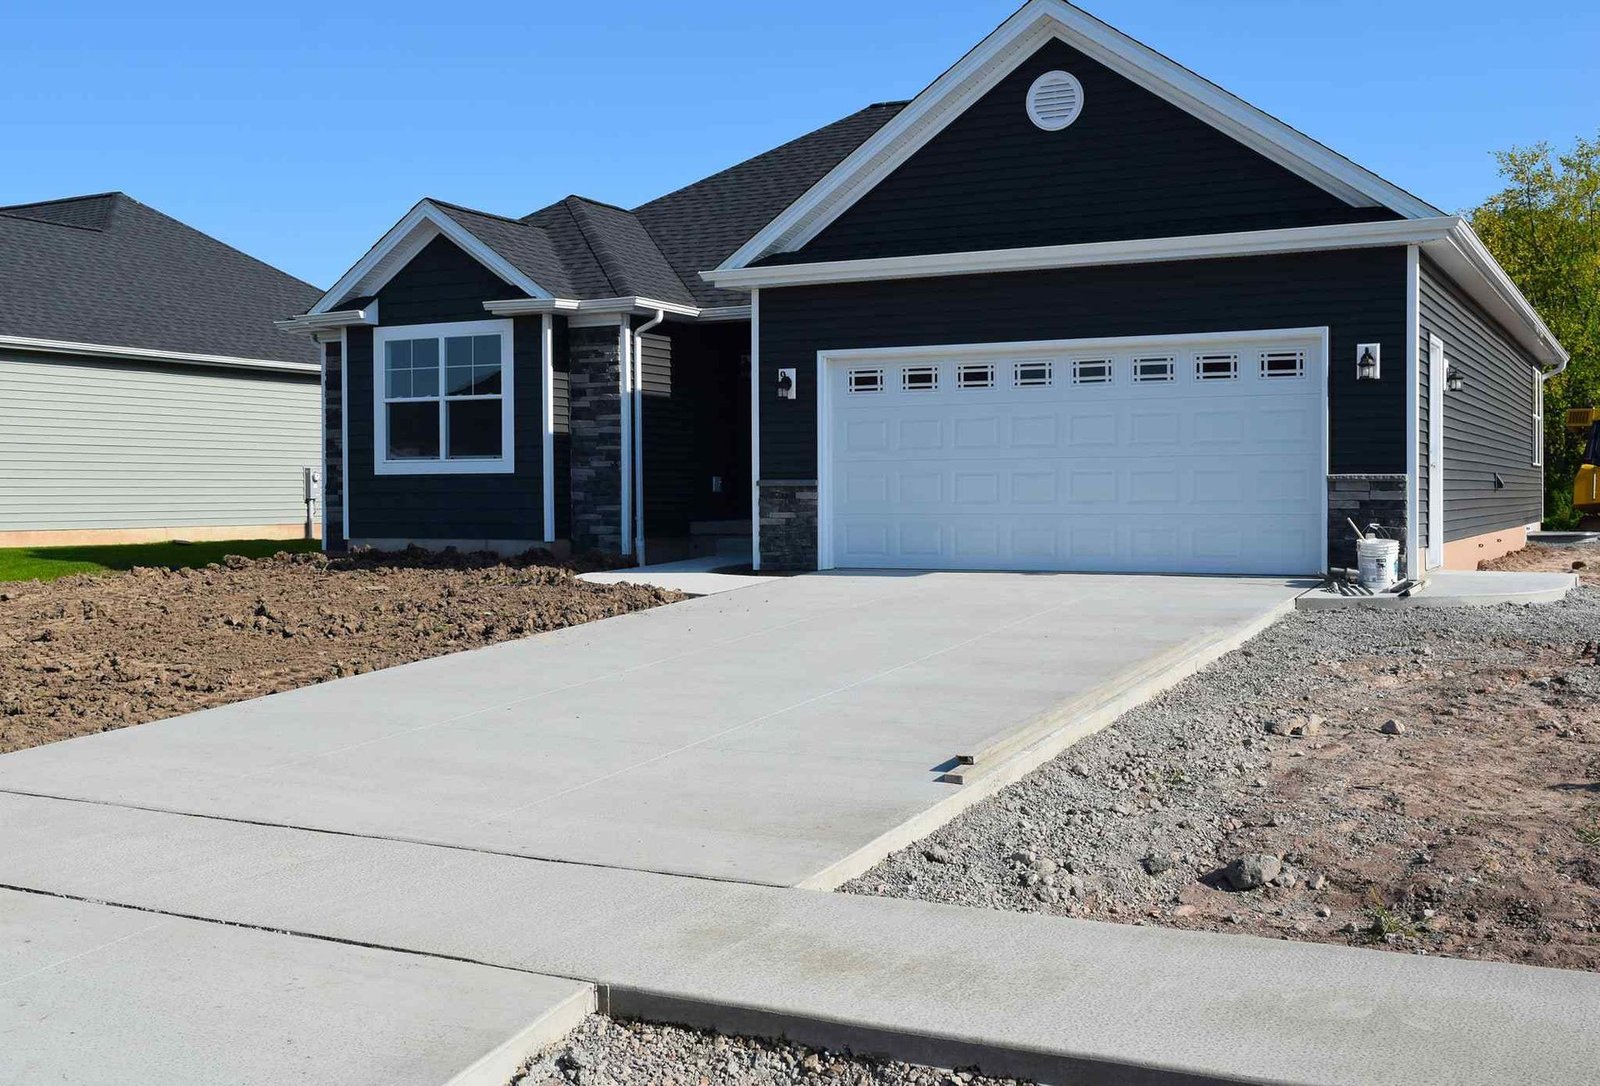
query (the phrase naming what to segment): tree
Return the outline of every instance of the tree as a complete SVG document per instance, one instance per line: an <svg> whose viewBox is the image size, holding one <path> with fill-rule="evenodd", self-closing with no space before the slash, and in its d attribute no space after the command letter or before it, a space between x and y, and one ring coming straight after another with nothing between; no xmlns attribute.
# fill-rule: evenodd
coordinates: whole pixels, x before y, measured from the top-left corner
<svg viewBox="0 0 1600 1086"><path fill-rule="evenodd" d="M1578 521L1572 503L1574 478L1583 453L1581 440L1566 430L1565 415L1569 407L1600 407L1600 139L1578 139L1571 150L1558 156L1547 143L1495 153L1506 187L1469 214L1473 228L1573 358L1566 372L1546 383L1546 520L1549 527L1574 527Z"/></svg>

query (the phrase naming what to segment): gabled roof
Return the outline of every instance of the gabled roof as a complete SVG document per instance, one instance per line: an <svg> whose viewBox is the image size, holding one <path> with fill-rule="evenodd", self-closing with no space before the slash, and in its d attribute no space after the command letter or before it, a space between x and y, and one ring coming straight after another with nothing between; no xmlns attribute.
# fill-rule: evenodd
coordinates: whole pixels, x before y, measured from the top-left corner
<svg viewBox="0 0 1600 1086"><path fill-rule="evenodd" d="M517 220L428 198L418 204L309 310L313 315L349 309L353 299L372 295L428 241L444 233L504 279L509 286L533 298L604 299L643 297L698 308L747 303L739 292L716 289L700 277L805 191L901 109L904 103L882 102L633 210L574 195Z"/></svg>
<svg viewBox="0 0 1600 1086"><path fill-rule="evenodd" d="M800 249L1052 37L1064 42L1355 207L1385 207L1407 219L1441 216L1441 211L1063 0L1029 0L1017 12L862 143L799 198L759 229L718 266L718 270L742 269L772 254Z"/></svg>
<svg viewBox="0 0 1600 1086"><path fill-rule="evenodd" d="M119 192L0 207L0 338L54 345L53 350L72 345L316 366L314 345L274 328L273 320L286 312L302 310L318 297L318 289L220 242Z"/></svg>

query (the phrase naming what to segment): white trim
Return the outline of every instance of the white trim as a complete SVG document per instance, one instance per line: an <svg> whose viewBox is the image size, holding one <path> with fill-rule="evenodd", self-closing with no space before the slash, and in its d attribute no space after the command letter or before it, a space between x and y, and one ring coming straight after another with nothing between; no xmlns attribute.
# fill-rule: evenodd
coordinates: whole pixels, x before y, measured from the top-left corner
<svg viewBox="0 0 1600 1086"><path fill-rule="evenodd" d="M633 527L636 559L641 566L647 563L645 535L645 501L644 492L645 480L644 459L645 447L643 407L643 390L645 343L646 334L666 320L666 312L658 310L652 317L633 331L634 359L629 362L633 369L633 387L630 408L634 413L633 436L633 461L635 510Z"/></svg>
<svg viewBox="0 0 1600 1086"><path fill-rule="evenodd" d="M547 542L554 541L556 513L554 448L554 348L553 317L547 313L541 317L541 380L543 392L542 403L542 473L543 535Z"/></svg>
<svg viewBox="0 0 1600 1086"><path fill-rule="evenodd" d="M347 310L331 311L316 316L306 315L272 322L281 331L296 334L310 334L314 336L323 332L335 331L351 325L377 326L378 322L378 301L373 299L365 308Z"/></svg>
<svg viewBox="0 0 1600 1086"><path fill-rule="evenodd" d="M951 276L1350 249L1419 245L1467 294L1485 306L1534 356L1559 373L1569 357L1527 299L1518 291L1462 218L1444 215L1420 219L1040 247L784 265L703 272L702 277L720 288L739 289Z"/></svg>
<svg viewBox="0 0 1600 1086"><path fill-rule="evenodd" d="M331 343L318 340L317 347L320 362L319 377L321 410L318 429L321 465L321 492L318 497L322 515L321 549L325 554L329 549L327 486L329 477L328 470L326 427L328 408L328 377L327 353ZM341 410L341 422L344 415Z"/></svg>
<svg viewBox="0 0 1600 1086"><path fill-rule="evenodd" d="M341 493L343 533L347 548L352 537L350 525L350 472L349 468L351 455L348 426L351 408L349 335L348 328L341 328L340 333L341 347L341 459L342 489Z"/></svg>
<svg viewBox="0 0 1600 1086"><path fill-rule="evenodd" d="M702 277L719 288L735 289L995 273L1133 263L1187 260L1339 249L1395 246L1444 239L1461 220L1455 216L1441 216L1425 220L1406 220L1145 239L781 265L703 272Z"/></svg>
<svg viewBox="0 0 1600 1086"><path fill-rule="evenodd" d="M1541 468L1541 474L1545 464L1545 393L1543 376L1535 374L1533 413L1531 420L1533 442L1531 466Z"/></svg>
<svg viewBox="0 0 1600 1086"><path fill-rule="evenodd" d="M1443 340L1439 336L1429 333L1429 501L1430 511L1425 566L1429 571L1444 565L1445 524L1444 474L1445 394L1448 387L1448 361Z"/></svg>
<svg viewBox="0 0 1600 1086"><path fill-rule="evenodd" d="M760 349L760 289L751 291L750 407L751 411L751 503L752 571L759 571L761 567L760 464L761 435L760 412L761 362ZM819 398L818 403L819 416L825 413L825 407ZM821 396L820 386L816 393Z"/></svg>
<svg viewBox="0 0 1600 1086"><path fill-rule="evenodd" d="M352 294L375 294L423 248L437 236L443 235L507 283L522 290L534 298L551 298L550 293L512 265L431 201L423 199L382 237L307 313L308 317L329 313L340 300Z"/></svg>
<svg viewBox="0 0 1600 1086"><path fill-rule="evenodd" d="M107 359L262 370L293 373L314 374L320 370L319 363L303 363L161 350L0 335L0 350L5 348L49 353L89 355Z"/></svg>
<svg viewBox="0 0 1600 1086"><path fill-rule="evenodd" d="M633 440L631 399L632 385L632 337L630 316L625 313L618 320L619 397L620 430L619 469L620 476L619 547L622 556L633 556Z"/></svg>
<svg viewBox="0 0 1600 1086"><path fill-rule="evenodd" d="M1244 330L1215 333L1168 334L1144 336L1115 336L1081 339L818 350L816 359L818 532L817 541L818 570L834 569L831 495L832 491L830 373L852 363L930 359L1001 357L1038 353L1086 352L1107 348L1136 351L1170 346L1247 344L1267 340L1314 340L1319 346L1324 375L1320 386L1323 493L1320 503L1322 540L1328 539L1329 505L1326 480L1331 469L1330 359L1330 329L1326 326L1296 328ZM1327 547L1320 547L1320 573L1327 574Z"/></svg>
<svg viewBox="0 0 1600 1086"><path fill-rule="evenodd" d="M546 298L491 300L483 303L483 308L493 314L501 316L515 316L541 314L564 314L574 317L581 315L611 317L599 323L610 324L617 314L652 316L657 313L688 317L699 317L703 311L695 307L637 296L596 299Z"/></svg>
<svg viewBox="0 0 1600 1086"><path fill-rule="evenodd" d="M793 252L803 247L1051 38L1059 39L1351 205L1388 207L1409 219L1437 216L1437 209L1063 0L1031 0L723 263L722 269L742 268L774 252Z"/></svg>
<svg viewBox="0 0 1600 1086"><path fill-rule="evenodd" d="M1419 553L1421 542L1419 518L1420 506L1420 392L1421 370L1419 353L1420 343L1420 255L1418 247L1414 245L1407 248L1407 312L1405 361L1406 393L1407 488L1406 493L1407 526L1406 537L1406 578L1419 579L1424 571L1424 564Z"/></svg>
<svg viewBox="0 0 1600 1086"><path fill-rule="evenodd" d="M372 356L373 430L373 473L380 476L514 474L516 469L515 438L515 399L514 324L508 319L401 326L384 326L374 330ZM448 434L444 419L448 398L442 375L438 402L440 406L440 458L436 460L389 460L386 454L387 420L385 388L384 345L391 340L437 338L497 334L501 337L501 455L494 459L447 459ZM446 364L445 350L441 342L439 363L442 369Z"/></svg>

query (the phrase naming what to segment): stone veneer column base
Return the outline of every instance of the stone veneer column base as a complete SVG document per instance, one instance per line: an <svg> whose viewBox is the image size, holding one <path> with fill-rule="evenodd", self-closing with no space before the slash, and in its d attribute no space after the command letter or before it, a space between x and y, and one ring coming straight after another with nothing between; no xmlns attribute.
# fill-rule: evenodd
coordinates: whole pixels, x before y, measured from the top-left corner
<svg viewBox="0 0 1600 1086"><path fill-rule="evenodd" d="M620 383L622 377L618 327L571 327L568 334L569 362L571 546L575 553L598 550L618 554L622 549L621 445L622 399Z"/></svg>
<svg viewBox="0 0 1600 1086"><path fill-rule="evenodd" d="M1401 474L1344 474L1328 476L1328 560L1330 570L1353 569L1357 566L1356 539L1348 521L1354 520L1364 532L1373 524L1378 524L1401 545L1401 570L1405 567L1408 528L1407 505L1408 476Z"/></svg>
<svg viewBox="0 0 1600 1086"><path fill-rule="evenodd" d="M816 481L794 480L778 480L759 483L759 511L761 567L764 571L811 571L818 567L818 485Z"/></svg>

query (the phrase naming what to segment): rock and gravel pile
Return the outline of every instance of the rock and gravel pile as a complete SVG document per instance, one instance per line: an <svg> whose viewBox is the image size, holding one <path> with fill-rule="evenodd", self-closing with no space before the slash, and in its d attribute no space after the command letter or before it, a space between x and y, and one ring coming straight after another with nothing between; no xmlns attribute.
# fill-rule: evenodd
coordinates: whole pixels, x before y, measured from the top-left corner
<svg viewBox="0 0 1600 1086"><path fill-rule="evenodd" d="M808 1083L848 1086L1022 1086L1014 1080L999 1080L961 1071L952 1071L863 1058L786 1043L726 1036L681 1028L591 1016L564 1040L528 1062L512 1086L774 1086Z"/></svg>
<svg viewBox="0 0 1600 1086"><path fill-rule="evenodd" d="M1295 613L1225 658L849 883L844 890L965 905L1366 945L1577 968L1600 969L1600 590L1586 587L1563 603L1540 608Z"/></svg>
<svg viewBox="0 0 1600 1086"><path fill-rule="evenodd" d="M200 569L138 569L116 575L89 575L0 585L0 752L139 723L647 608L683 598L680 594L636 585L600 586L581 581L547 554L534 553L512 561L486 555L412 552L329 559L321 554L281 554L259 561L236 556Z"/></svg>

